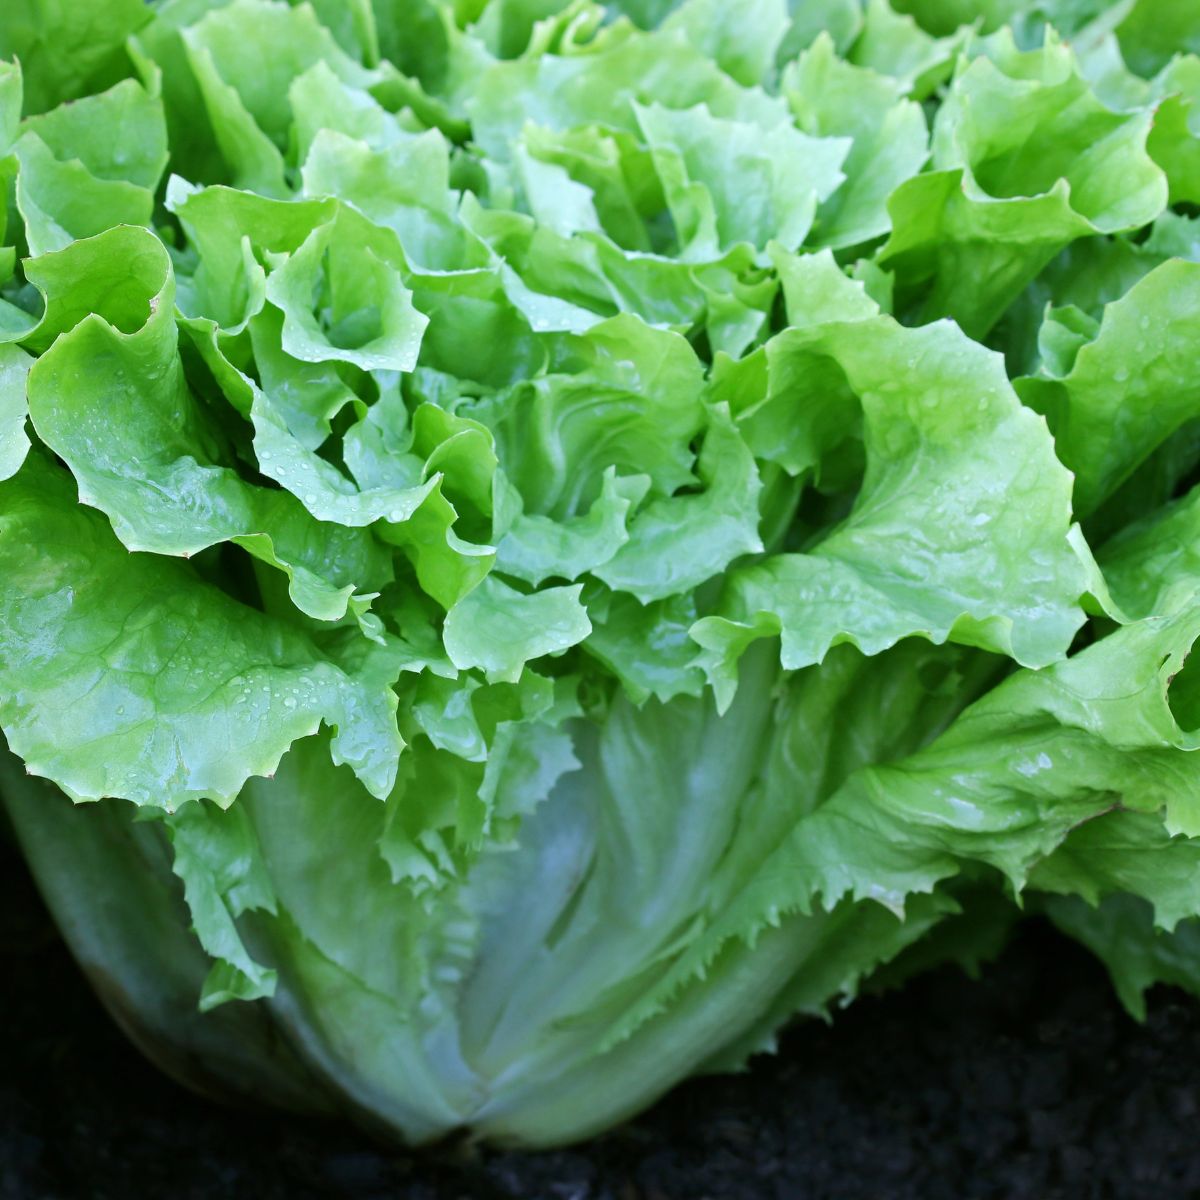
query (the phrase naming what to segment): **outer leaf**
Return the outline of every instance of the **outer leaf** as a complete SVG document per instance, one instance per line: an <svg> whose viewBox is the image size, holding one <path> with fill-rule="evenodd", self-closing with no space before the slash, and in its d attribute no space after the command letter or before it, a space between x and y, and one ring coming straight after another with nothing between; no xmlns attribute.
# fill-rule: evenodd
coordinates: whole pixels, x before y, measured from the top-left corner
<svg viewBox="0 0 1200 1200"><path fill-rule="evenodd" d="M766 348L766 386L770 403L779 362L791 380L796 359L832 360L842 384L828 413L815 404L796 409L795 421L814 456L829 452L852 428L854 398L861 404L867 473L848 519L803 554L782 554L731 572L720 616L700 620L692 634L706 650L706 668L725 699L733 683L732 665L751 639L781 632L783 666L794 669L821 660L832 644L849 640L871 655L914 633L938 642L949 638L1007 653L1034 666L1062 657L1082 619L1076 603L1085 586L1082 567L1068 542L1070 478L1057 463L1040 422L1018 404L998 359L946 323L910 331L884 316L866 317L870 305L857 287L837 274L829 260L803 259L792 266L797 277L811 280L814 300L824 285L855 318L785 330ZM796 406L804 392L780 392L775 403Z"/></svg>
<svg viewBox="0 0 1200 1200"><path fill-rule="evenodd" d="M727 717L717 720L710 701L649 704L639 712L619 701L602 728L597 749L579 748L586 771L572 775L530 822L514 855L490 860L470 891L486 915L478 970L464 999L463 1027L475 1061L487 1068L507 1067L514 1084L489 1102L479 1118L499 1133L568 1128L573 1118L564 1102L549 1103L541 1079L572 1085L588 1077L604 1085L587 1089L588 1121L600 1121L598 1099L608 1116L661 1089L688 1057L685 1049L731 1042L731 1056L762 1043L783 1012L816 1011L843 988L852 993L858 977L878 955L887 955L940 911L937 901L914 912L915 926L903 926L877 906L847 906L766 932L751 951L738 944L674 1000L670 1018L644 1025L626 1042L618 1041L625 1014L659 983L706 926L702 913L722 910L747 883L746 868L773 845L794 815L798 791L806 804L819 802L855 763L907 747L960 704L964 679L931 689L917 663L951 665L960 653L926 646L903 647L883 669L847 649L830 672L808 672L774 692L768 655L755 655L749 685ZM585 869L586 881L577 894L561 886L565 872ZM823 718L829 701L841 696L843 721L831 728ZM648 779L669 806L640 804ZM817 730L826 753L805 754ZM544 953L543 938L555 929L554 955ZM881 686L857 686L869 673ZM693 766L684 773L671 768L681 761Z"/></svg>
<svg viewBox="0 0 1200 1200"><path fill-rule="evenodd" d="M1200 843L1192 837L1172 836L1156 813L1112 812L1073 831L1059 848L1030 873L1030 888L1083 899L1095 907L1106 896L1120 892L1146 899L1153 905L1155 925L1169 932L1198 911L1197 867L1200 863Z"/></svg>
<svg viewBox="0 0 1200 1200"><path fill-rule="evenodd" d="M1200 920L1193 918L1181 923L1171 934L1155 927L1152 907L1134 895L1112 895L1093 908L1077 897L1050 897L1041 905L1058 928L1082 943L1105 963L1118 995L1135 1019L1146 1019L1145 993L1153 984L1165 983L1200 995Z"/></svg>
<svg viewBox="0 0 1200 1200"><path fill-rule="evenodd" d="M1199 738L1181 730L1168 705L1168 687L1200 633L1200 610L1193 608L1175 618L1151 620L1123 628L1071 659L1039 672L1022 671L988 693L927 748L895 764L862 768L782 839L765 845L762 860L745 864L739 894L728 905L713 908L705 930L622 1023L618 1037L629 1033L713 962L732 938L752 940L791 911L811 912L818 903L828 907L845 895L874 899L900 912L907 896L928 891L958 871L961 860L980 861L1001 869L1018 890L1027 883L1031 870L1083 822L1103 815L1119 805L1153 813L1168 802L1191 803L1200 773Z"/></svg>
<svg viewBox="0 0 1200 1200"><path fill-rule="evenodd" d="M1047 416L1061 460L1075 472L1075 508L1082 516L1093 512L1147 456L1183 423L1200 413L1200 398L1187 361L1200 322L1200 265L1175 259L1153 270L1121 299L1107 306L1096 339L1079 349L1068 373L1061 378L1020 380L1018 387L1024 400Z"/></svg>
<svg viewBox="0 0 1200 1200"><path fill-rule="evenodd" d="M253 781L243 796L277 898L279 918L256 914L255 925L279 973L276 1018L339 1080L414 1138L429 1137L460 1124L479 1103L481 1083L456 1046L454 1000L467 965L477 922L452 902L431 912L408 888L395 885L379 849L389 810L364 793L346 771L333 767L322 740L308 738L286 756L275 779ZM346 912L356 913L360 927L375 931L371 938L346 938ZM376 1035L385 1026L393 1033L381 1043Z"/></svg>
<svg viewBox="0 0 1200 1200"><path fill-rule="evenodd" d="M104 510L127 547L185 557L217 542L233 540L288 575L293 602L309 615L328 621L342 617L357 586L385 581L389 568L364 534L328 527L319 538L313 520L289 494L247 485L232 468L221 464L220 435L189 392L178 355L173 312L173 279L164 249L147 233L117 228L105 234L109 272L124 272L128 254L158 258L158 286L149 300L146 322L129 333L95 313L61 336L29 373L30 414L39 436L68 462L81 485L84 501ZM121 419L113 422L114 396L125 407Z"/></svg>
<svg viewBox="0 0 1200 1200"><path fill-rule="evenodd" d="M257 963L247 951L234 921L244 912L257 909L275 912L276 904L269 878L244 810L238 807L222 813L192 803L170 817L167 826L174 851L173 870L183 882L185 898L193 919L195 932L207 953L217 960L206 981L200 999L200 1010L206 1012L232 999L252 1000L275 993L276 972Z"/></svg>
<svg viewBox="0 0 1200 1200"><path fill-rule="evenodd" d="M188 913L160 821L132 820L133 807L124 801L109 800L75 806L48 782L25 775L16 756L8 755L3 764L4 805L37 877L48 885L53 880L54 913L64 935L103 998L120 997L126 1019L142 1042L171 1047L169 1063L197 1087L217 1087L217 1070L226 1068L241 1081L239 1095L315 1111L326 1107L310 1070L281 1043L264 1005L230 1005L202 1015L195 1001L213 965L189 927Z"/></svg>
<svg viewBox="0 0 1200 1200"><path fill-rule="evenodd" d="M395 725L395 697L386 684L346 674L293 627L247 608L201 580L185 565L149 555L132 555L115 539L103 518L75 504L67 476L36 458L0 489L0 545L3 604L0 610L0 725L32 773L47 776L76 800L119 797L170 811L189 798L207 797L228 804L251 775L272 773L289 744L326 723L339 729L332 748L379 795L388 793L401 743Z"/></svg>

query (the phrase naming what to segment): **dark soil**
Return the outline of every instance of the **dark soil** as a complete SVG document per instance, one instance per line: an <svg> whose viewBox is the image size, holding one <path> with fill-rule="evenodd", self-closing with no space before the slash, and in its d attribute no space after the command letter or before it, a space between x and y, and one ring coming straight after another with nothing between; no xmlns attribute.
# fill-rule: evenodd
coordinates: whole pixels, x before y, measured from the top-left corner
<svg viewBox="0 0 1200 1200"><path fill-rule="evenodd" d="M1200 1006L1164 989L1152 995L1149 1022L1141 1028L1122 1014L1096 964L1043 927L1031 924L978 984L952 969L938 970L891 996L862 1000L828 1027L810 1022L791 1032L777 1058L761 1059L748 1075L690 1082L635 1122L585 1147L541 1155L471 1151L461 1145L415 1155L381 1150L350 1128L219 1108L182 1091L144 1062L105 1017L51 929L22 867L0 843L0 1200L311 1200L508 1200L1057 1200L1174 1200L1200 1194Z"/></svg>

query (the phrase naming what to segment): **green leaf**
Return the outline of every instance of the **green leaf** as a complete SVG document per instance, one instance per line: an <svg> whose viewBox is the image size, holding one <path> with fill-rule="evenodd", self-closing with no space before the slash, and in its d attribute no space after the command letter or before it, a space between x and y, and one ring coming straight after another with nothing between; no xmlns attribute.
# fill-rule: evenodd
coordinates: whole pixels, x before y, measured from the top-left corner
<svg viewBox="0 0 1200 1200"><path fill-rule="evenodd" d="M1123 55L1133 70L1147 76L1163 67L1176 55L1182 53L1200 54L1200 15L1186 5L1181 7L1168 0L1135 0L1125 8L1116 30Z"/></svg>
<svg viewBox="0 0 1200 1200"><path fill-rule="evenodd" d="M735 9L717 0L685 0L663 21L663 30L681 30L688 40L737 82L747 87L766 83L789 23L787 0L749 0Z"/></svg>
<svg viewBox="0 0 1200 1200"><path fill-rule="evenodd" d="M342 361L370 370L410 371L415 365L427 319L414 308L412 294L401 279L400 263L386 257L382 241L364 245L362 223L342 218L340 211L337 219L317 227L294 253L268 276L265 296L284 313L282 342L285 352L304 362Z"/></svg>
<svg viewBox="0 0 1200 1200"><path fill-rule="evenodd" d="M1116 810L1087 823L1070 833L1059 848L1030 872L1029 885L1032 889L1079 898L1096 907L1107 896L1121 893L1145 898L1153 905L1155 926L1170 932L1183 920L1196 914L1195 883L1197 865L1200 860L1200 842L1167 828L1157 814Z"/></svg>
<svg viewBox="0 0 1200 1200"><path fill-rule="evenodd" d="M595 325L581 337L568 341L561 371L528 380L505 393L463 407L463 413L492 428L501 469L523 498L525 511L565 519L589 508L602 489L605 472L611 467L622 473L648 475L652 494L666 496L693 482L691 440L704 427L703 368L690 344L677 334L652 328L636 317L623 315Z"/></svg>
<svg viewBox="0 0 1200 1200"><path fill-rule="evenodd" d="M628 593L588 598L587 607L594 628L582 647L617 676L631 702L641 706L652 696L665 703L677 696L701 696L705 685L704 676L695 662L696 646L689 633L698 616L694 596L683 595L644 605Z"/></svg>
<svg viewBox="0 0 1200 1200"><path fill-rule="evenodd" d="M1191 805L1200 766L1197 735L1181 730L1169 707L1168 688L1200 632L1200 610L1193 608L1171 619L1154 619L1122 628L1069 660L1040 671L1023 670L990 691L926 748L890 764L863 766L818 807L791 813L791 831L761 842L761 857L742 860L736 896L709 910L703 931L622 1021L615 1038L624 1037L671 1001L692 977L700 977L734 939L753 942L792 912L810 913L844 898L871 899L902 913L907 900L957 873L964 862L981 862L1001 870L1016 890L1025 887L1037 865L1055 851L1076 827L1122 806L1151 813L1170 803Z"/></svg>
<svg viewBox="0 0 1200 1200"><path fill-rule="evenodd" d="M1191 5L1155 0L287 0L12 0L1 19L0 177L0 672L1 784L41 885L77 951L169 1065L304 1106L338 1096L379 1127L419 1141L452 1131L534 1145L578 1140L630 1115L691 1072L739 1067L796 1014L818 1014L944 960L976 969L1025 910L1043 911L1101 954L1131 1008L1154 979L1197 989L1195 853L1200 843L1200 416L1192 374L1200 260L1200 66Z"/></svg>
<svg viewBox="0 0 1200 1200"><path fill-rule="evenodd" d="M737 556L758 553L764 548L758 532L761 483L754 459L734 426L724 405L710 411L710 421L696 469L704 491L653 500L632 519L627 542L607 561L593 568L592 574L613 590L630 592L644 604L686 592L724 571Z"/></svg>
<svg viewBox="0 0 1200 1200"><path fill-rule="evenodd" d="M15 59L12 63L0 61L0 150L7 153L17 138L20 126L24 91L23 78L20 61Z"/></svg>
<svg viewBox="0 0 1200 1200"><path fill-rule="evenodd" d="M577 14L578 6L569 0L489 0L484 4L475 6L483 9L472 27L472 34L480 39L497 58L510 59L518 57L529 49L532 43L537 44L548 38L553 40L557 31Z"/></svg>
<svg viewBox="0 0 1200 1200"><path fill-rule="evenodd" d="M131 255L157 259L157 287L146 303L145 323L126 331L95 313L61 336L31 369L28 384L31 421L40 438L66 461L80 484L82 501L106 512L118 536L130 549L187 557L221 541L233 541L287 574L293 602L308 615L330 622L343 617L356 591L368 591L389 577L389 567L365 533L331 526L322 531L291 494L248 484L224 459L222 432L189 390L178 353L173 307L173 277L165 250L149 233L117 227L104 235L107 273L123 275Z"/></svg>
<svg viewBox="0 0 1200 1200"><path fill-rule="evenodd" d="M755 370L764 396L743 410L751 416L774 404L780 425L790 417L796 441L784 459L796 470L814 466L854 429L860 408L866 470L855 504L842 524L818 536L808 553L785 553L730 571L719 614L699 621L692 634L704 649L705 668L724 703L734 685L733 666L750 640L781 633L783 666L792 669L821 661L830 647L845 640L874 655L907 635L954 640L1004 653L1037 667L1061 658L1083 618L1076 604L1085 587L1083 568L1068 540L1070 476L1059 466L1042 422L1018 403L999 360L948 323L907 330L885 315L868 316L871 305L859 288L838 273L827 256L795 260L793 295L816 301L823 288L835 295L848 318L798 326L776 336L763 352L767 371ZM829 407L797 405L811 360L812 371L837 382L837 392L812 391ZM813 284L807 297L798 285L805 277ZM742 404L756 393L742 389Z"/></svg>
<svg viewBox="0 0 1200 1200"><path fill-rule="evenodd" d="M494 65L476 80L466 103L475 141L488 156L503 162L526 120L556 131L593 123L636 132L635 102L647 106L657 102L672 110L705 104L714 118L758 123L765 129L788 122L786 106L762 92L739 87L679 31L662 31L648 36L637 33L633 27L619 23L598 34L590 43L569 53L543 54Z"/></svg>
<svg viewBox="0 0 1200 1200"><path fill-rule="evenodd" d="M611 469L605 473L601 494L585 515L559 522L538 514L518 514L498 541L496 565L499 570L536 586L551 577L573 580L608 563L629 540L628 517L644 496L650 481L646 476L619 476Z"/></svg>
<svg viewBox="0 0 1200 1200"><path fill-rule="evenodd" d="M174 176L167 185L166 206L180 221L196 259L189 270L177 265L180 310L188 317L207 317L229 332L238 332L264 308L266 270L262 264L296 252L314 230L333 221L338 208L334 201L280 201L222 186L195 189Z"/></svg>
<svg viewBox="0 0 1200 1200"><path fill-rule="evenodd" d="M0 25L0 58L20 58L26 79L26 103L28 112L39 113L112 82L127 70L122 46L126 38L152 17L142 0L97 0L82 6L70 0L12 0Z"/></svg>
<svg viewBox="0 0 1200 1200"><path fill-rule="evenodd" d="M366 143L369 148L382 148L413 136L405 131L399 119L387 110L366 90L352 86L338 76L322 58L294 79L289 86L288 98L293 120L296 161L305 167L317 142L329 138L339 142L341 134L348 141Z"/></svg>
<svg viewBox="0 0 1200 1200"><path fill-rule="evenodd" d="M789 4L790 24L777 55L777 63L782 64L790 62L802 51L808 48L824 33L832 39L839 54L844 55L857 40L863 28L863 13L859 0L814 0L810 3L798 3L793 0Z"/></svg>
<svg viewBox="0 0 1200 1200"><path fill-rule="evenodd" d="M222 126L228 129L226 137L260 145L265 156L268 144L284 150L291 116L288 100L289 83L318 63L323 61L336 76L352 86L368 87L377 77L346 54L309 5L293 7L275 0L235 0L212 10L184 30L184 39L193 70L197 73L218 139L232 166L237 167L236 142L222 143Z"/></svg>
<svg viewBox="0 0 1200 1200"><path fill-rule="evenodd" d="M525 663L548 654L557 654L585 639L592 628L580 600L581 585L547 588L525 595L492 576L487 576L447 613L444 636L447 653L458 670L481 669L492 682L516 682Z"/></svg>
<svg viewBox="0 0 1200 1200"><path fill-rule="evenodd" d="M1167 204L1167 179L1145 151L1152 113L1115 114L1092 94L1069 50L1051 38L1041 50L1018 53L1008 35L1000 35L957 76L934 122L931 171L900 185L888 203L893 230L879 261L896 272L905 297L925 321L948 314L974 336L984 336L1018 293L1060 249L1078 237L1134 229L1153 220Z"/></svg>
<svg viewBox="0 0 1200 1200"><path fill-rule="evenodd" d="M131 554L117 541L103 518L76 503L66 474L43 463L39 455L0 488L0 556L3 560L0 623L0 726L31 772L51 779L77 801L114 796L170 811L192 797L230 803L249 776L270 774L291 742L315 732L323 722L338 729L332 752L350 764L374 793L387 795L401 744L395 723L395 694L368 673L356 679L293 627L237 602L180 563L149 554Z"/></svg>
<svg viewBox="0 0 1200 1200"><path fill-rule="evenodd" d="M1070 373L1079 350L1094 339L1099 330L1099 323L1084 311L1072 305L1056 309L1048 307L1038 337L1039 356L1046 374L1052 376L1062 376Z"/></svg>
<svg viewBox="0 0 1200 1200"><path fill-rule="evenodd" d="M462 878L490 845L511 845L523 820L545 801L561 777L580 768L565 721L580 716L575 681L569 677L553 682L527 670L516 684L501 683L484 687L471 677L452 682L425 676L415 686L412 713L431 750L420 736L413 737L413 752L388 803L388 820L379 848L396 882L405 882L418 896L445 889L455 878Z"/></svg>
<svg viewBox="0 0 1200 1200"><path fill-rule="evenodd" d="M32 360L22 350L10 345L0 345L0 481L10 478L18 471L28 452L30 443L26 428L27 409L26 383Z"/></svg>
<svg viewBox="0 0 1200 1200"><path fill-rule="evenodd" d="M1099 561L1113 596L1124 612L1136 618L1168 614L1190 603L1200 582L1200 490L1193 488L1187 495L1152 511L1133 521L1101 547Z"/></svg>
<svg viewBox="0 0 1200 1200"><path fill-rule="evenodd" d="M13 148L19 167L17 182L17 207L24 221L26 240L33 255L64 249L74 239L90 237L118 225L149 225L153 207L153 196L148 190L123 180L96 179L78 159L60 162L35 132L25 132Z"/></svg>
<svg viewBox="0 0 1200 1200"><path fill-rule="evenodd" d="M282 323L277 312L262 313L251 322L250 336L263 389L226 359L220 335L213 322L195 318L183 324L206 363L220 376L223 392L239 411L247 412L254 431L253 448L259 471L288 491L318 521L357 529L381 521L396 523L408 520L439 483L436 478L422 480L424 463L411 452L407 439L382 451L388 469L380 479L353 479L319 454L319 449L332 432L331 421L346 405L354 403L354 395L336 374L319 366L309 367L285 356L281 346ZM375 428L398 400L380 400L348 434ZM349 455L348 470L365 472L369 469L361 456ZM360 435L353 443L361 452L365 440Z"/></svg>
<svg viewBox="0 0 1200 1200"><path fill-rule="evenodd" d="M166 127L161 97L129 78L102 93L79 99L24 121L23 132L33 132L57 159L65 163L76 158L95 179L127 182L154 192L166 167L168 152Z"/></svg>
<svg viewBox="0 0 1200 1200"><path fill-rule="evenodd" d="M1200 398L1187 365L1187 354L1200 318L1200 264L1174 259L1152 270L1123 297L1106 306L1096 338L1078 349L1070 369L1064 376L1022 379L1016 384L1024 401L1045 415L1054 434L1058 456L1075 474L1074 507L1082 517L1091 513L1161 444L1186 421L1200 413Z"/></svg>
<svg viewBox="0 0 1200 1200"><path fill-rule="evenodd" d="M255 910L276 911L276 902L266 868L245 811L240 806L224 812L196 803L187 805L166 821L173 850L172 869L184 884L184 894L201 946L216 961L206 980L198 1005L204 1013L232 999L251 1000L275 994L276 972L261 965L248 953L235 922L245 912Z"/></svg>
<svg viewBox="0 0 1200 1200"><path fill-rule="evenodd" d="M318 62L325 62L337 76L352 85L365 87L376 78L347 56L307 4L295 7L269 0L235 0L204 13L198 21L187 24L179 31L186 60L209 120L215 144L236 184L279 198L287 194L284 159L291 113L288 106L289 84Z"/></svg>
<svg viewBox="0 0 1200 1200"><path fill-rule="evenodd" d="M950 78L957 58L966 40L964 34L952 32L955 22L943 37L932 37L914 21L911 15L894 10L889 0L867 0L860 35L849 48L848 59L851 63L896 78L907 94L917 101L925 100Z"/></svg>
<svg viewBox="0 0 1200 1200"><path fill-rule="evenodd" d="M1014 20L1023 10L1035 6L1028 0L896 0L895 9L912 16L921 28L939 34L948 34L963 26L977 23L984 32L992 32L999 26ZM1039 7L1049 7L1052 13L1063 4L1063 0L1035 0ZM1096 0L1083 0L1084 4L1093 5ZM1067 6L1079 0L1065 0Z"/></svg>
<svg viewBox="0 0 1200 1200"><path fill-rule="evenodd" d="M744 243L713 261L694 264L627 246L650 246L654 220L643 221L640 203L617 215L620 226L616 241L604 234L557 231L570 212L560 201L559 189L575 181L555 175L556 184L547 189L539 172L522 170L523 155L516 160L527 188L526 202L539 217L536 221L519 213L480 209L465 203L462 215L472 230L539 295L542 310L530 314L535 331L557 328L582 333L597 323L593 313L603 317L627 312L682 333L703 325L714 348L738 354L760 334L776 293L776 281L756 267L754 250ZM537 151L578 167L580 161L538 135ZM571 304L548 312L547 295L560 296ZM604 221L614 224L613 214L605 209ZM580 177L595 179L595 174L583 170ZM658 178L646 167L657 188ZM533 144L528 128L525 143Z"/></svg>
<svg viewBox="0 0 1200 1200"><path fill-rule="evenodd" d="M23 218L30 254L61 249L75 238L89 237L119 223L149 225L153 208L154 193L167 161L167 134L162 102L156 91L126 79L105 92L75 100L24 122L14 148L18 164L16 205Z"/></svg>
<svg viewBox="0 0 1200 1200"><path fill-rule="evenodd" d="M487 257L454 221L454 205L449 185L450 155L445 138L436 130L400 138L376 150L360 141L322 128L312 145L301 171L306 195L336 195L363 212L371 221L395 231L408 261L431 270L489 265Z"/></svg>
<svg viewBox="0 0 1200 1200"><path fill-rule="evenodd" d="M844 179L840 168L850 148L849 139L808 136L786 123L766 128L712 116L704 106L680 110L634 105L639 126L651 150L680 242L680 256L692 262L710 259L744 241L762 251L771 239L794 251L808 236L819 204L833 193Z"/></svg>
<svg viewBox="0 0 1200 1200"><path fill-rule="evenodd" d="M843 166L847 179L818 209L812 240L815 247L840 248L866 242L890 231L887 201L894 189L919 171L928 156L928 136L921 106L904 98L898 82L838 59L830 36L824 33L783 74L782 90L803 132L816 137L851 137L852 145Z"/></svg>
<svg viewBox="0 0 1200 1200"><path fill-rule="evenodd" d="M1108 897L1094 909L1078 897L1052 896L1039 905L1061 931L1077 940L1099 957L1107 968L1118 996L1135 1019L1146 1019L1145 991L1159 982L1200 995L1200 975L1196 969L1200 959L1200 920L1191 917L1169 934L1155 926L1152 907L1139 897L1119 894Z"/></svg>

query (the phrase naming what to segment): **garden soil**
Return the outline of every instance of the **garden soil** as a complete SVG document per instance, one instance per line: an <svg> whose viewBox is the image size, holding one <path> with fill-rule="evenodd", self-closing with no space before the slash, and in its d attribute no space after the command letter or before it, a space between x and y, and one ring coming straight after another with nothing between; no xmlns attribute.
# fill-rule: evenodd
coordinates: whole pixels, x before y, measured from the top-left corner
<svg viewBox="0 0 1200 1200"><path fill-rule="evenodd" d="M380 1147L347 1126L221 1108L179 1089L141 1059L105 1016L56 936L19 861L0 839L0 1200L722 1200L1177 1200L1200 1196L1200 1005L1166 989L1152 993L1148 1022L1140 1027L1122 1012L1097 965L1043 926L1031 923L977 984L955 969L939 969L893 994L861 1000L828 1025L808 1021L786 1035L779 1056L760 1058L746 1075L690 1081L632 1123L586 1146L542 1154L486 1151L460 1141L415 1154Z"/></svg>

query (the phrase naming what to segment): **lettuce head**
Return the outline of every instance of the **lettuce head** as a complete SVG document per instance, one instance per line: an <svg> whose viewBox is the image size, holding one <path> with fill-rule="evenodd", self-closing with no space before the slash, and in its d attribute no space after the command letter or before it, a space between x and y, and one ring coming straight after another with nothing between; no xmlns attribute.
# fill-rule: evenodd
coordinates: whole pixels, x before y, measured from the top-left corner
<svg viewBox="0 0 1200 1200"><path fill-rule="evenodd" d="M943 958L974 963L1019 905L1042 912L1102 955L1132 1010L1155 980L1200 982L1200 520L1200 9L1166 0L868 0L623 0L100 0L79 6L10 0L0 23L0 532L0 785L14 828L65 937L116 1018L162 1066L196 1086L301 1108L345 1111L415 1143L464 1126L487 1138L542 1146L582 1138L621 1120L691 1072L736 1068L797 1014L826 1014L886 963L893 976Z"/></svg>

